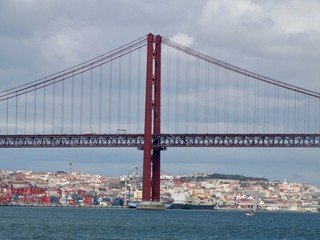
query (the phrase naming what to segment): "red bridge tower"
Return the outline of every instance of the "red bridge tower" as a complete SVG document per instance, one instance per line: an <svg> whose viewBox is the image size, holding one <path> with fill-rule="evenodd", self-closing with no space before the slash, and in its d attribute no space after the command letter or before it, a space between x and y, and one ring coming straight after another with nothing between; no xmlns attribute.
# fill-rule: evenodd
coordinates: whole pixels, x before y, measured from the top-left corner
<svg viewBox="0 0 320 240"><path fill-rule="evenodd" d="M154 147L153 133L156 135L161 133L161 61L161 36L155 36L150 33L147 38L147 56L146 79L146 88L145 111L144 147L143 164L143 184L142 201L160 201L160 155L161 149Z"/></svg>

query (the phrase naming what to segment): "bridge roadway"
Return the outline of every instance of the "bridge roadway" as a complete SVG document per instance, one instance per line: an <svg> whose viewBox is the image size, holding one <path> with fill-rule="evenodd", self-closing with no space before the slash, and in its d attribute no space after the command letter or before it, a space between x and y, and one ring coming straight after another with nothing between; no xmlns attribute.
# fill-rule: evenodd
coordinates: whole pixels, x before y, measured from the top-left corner
<svg viewBox="0 0 320 240"><path fill-rule="evenodd" d="M153 136L153 149L165 149L168 147L286 147L284 148L293 147L301 148L308 147L320 147L320 134L162 134ZM139 149L143 149L144 141L144 134L57 134L52 135L0 135L0 148L62 148L85 147L135 147Z"/></svg>

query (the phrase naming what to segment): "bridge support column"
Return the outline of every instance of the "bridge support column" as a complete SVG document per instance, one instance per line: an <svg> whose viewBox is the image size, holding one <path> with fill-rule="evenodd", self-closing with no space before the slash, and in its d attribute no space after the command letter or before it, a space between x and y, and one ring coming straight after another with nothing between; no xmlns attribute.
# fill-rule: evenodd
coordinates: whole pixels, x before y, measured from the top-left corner
<svg viewBox="0 0 320 240"><path fill-rule="evenodd" d="M152 94L153 74L153 48L154 36L150 33L147 38L147 55L146 78L146 87L145 110L144 142L143 155L143 180L142 201L150 201L151 193L151 169L152 135L152 112L153 98Z"/></svg>
<svg viewBox="0 0 320 240"><path fill-rule="evenodd" d="M161 121L160 117L161 103L161 38L159 35L155 37L151 34L148 35L146 77L146 91L145 114L144 142L143 173L143 186L142 197L143 201L160 201L160 153L161 149L153 149L153 134L161 134Z"/></svg>
<svg viewBox="0 0 320 240"><path fill-rule="evenodd" d="M161 36L157 35L155 38L154 64L154 105L153 103L154 111L153 119L154 121L154 127L153 131L156 135L161 133ZM160 186L161 164L161 149L153 149L152 164L152 201L160 201ZM159 142L153 142L156 144Z"/></svg>

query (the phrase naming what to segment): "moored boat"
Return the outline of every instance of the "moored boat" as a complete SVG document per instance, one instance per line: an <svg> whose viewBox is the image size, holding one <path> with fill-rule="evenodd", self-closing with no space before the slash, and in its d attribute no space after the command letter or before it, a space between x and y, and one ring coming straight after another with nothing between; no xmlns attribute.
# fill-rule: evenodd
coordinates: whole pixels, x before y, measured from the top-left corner
<svg viewBox="0 0 320 240"><path fill-rule="evenodd" d="M197 204L181 203L172 203L170 207L168 208L171 209L189 209L206 210L212 210L214 209L214 205L209 205L201 204L195 205Z"/></svg>
<svg viewBox="0 0 320 240"><path fill-rule="evenodd" d="M166 210L165 205L160 202L150 201L143 201L141 202L137 205L136 209L143 210Z"/></svg>
<svg viewBox="0 0 320 240"><path fill-rule="evenodd" d="M139 203L140 202L128 202L128 208L136 208Z"/></svg>
<svg viewBox="0 0 320 240"><path fill-rule="evenodd" d="M137 208L137 206L138 206L140 202L136 201L134 202L128 202L128 208ZM171 207L172 203L162 203L160 204L164 205L165 209L167 209Z"/></svg>

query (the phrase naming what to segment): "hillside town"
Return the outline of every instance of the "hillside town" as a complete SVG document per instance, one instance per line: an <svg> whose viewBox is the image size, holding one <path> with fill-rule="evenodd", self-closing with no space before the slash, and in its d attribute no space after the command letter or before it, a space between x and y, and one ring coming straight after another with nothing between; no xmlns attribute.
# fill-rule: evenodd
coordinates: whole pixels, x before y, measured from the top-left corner
<svg viewBox="0 0 320 240"><path fill-rule="evenodd" d="M275 211L304 211L315 212L320 211L320 186L302 183L292 183L285 181L269 181L263 178L255 178L233 179L235 175L220 175L200 173L196 174L175 176L168 174L161 174L161 201L165 203L186 204L193 206L212 206L212 209L244 210L251 209L257 200L258 210ZM0 170L0 206L39 206L118 207L127 207L130 202L141 202L142 192L141 175L138 168L123 176L115 178L70 171L47 172L17 171Z"/></svg>

